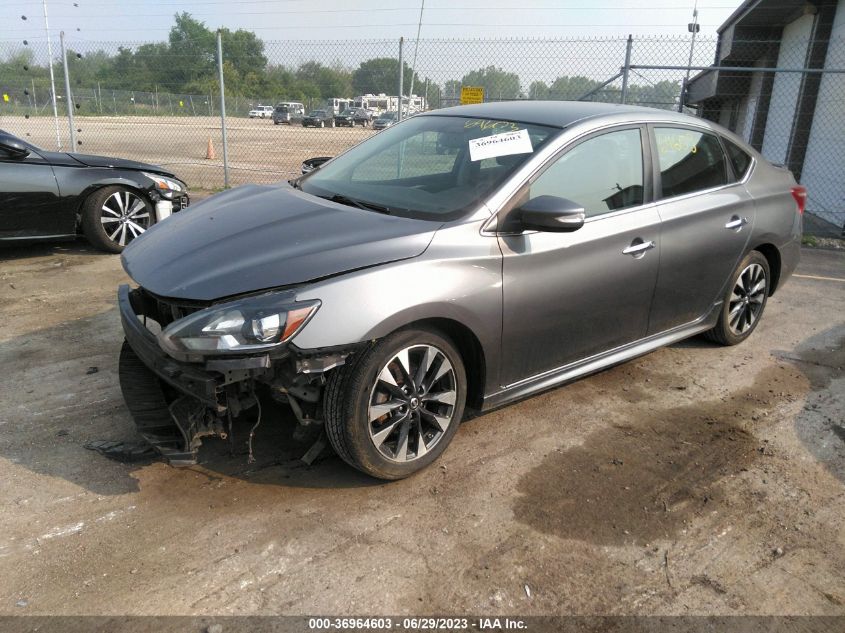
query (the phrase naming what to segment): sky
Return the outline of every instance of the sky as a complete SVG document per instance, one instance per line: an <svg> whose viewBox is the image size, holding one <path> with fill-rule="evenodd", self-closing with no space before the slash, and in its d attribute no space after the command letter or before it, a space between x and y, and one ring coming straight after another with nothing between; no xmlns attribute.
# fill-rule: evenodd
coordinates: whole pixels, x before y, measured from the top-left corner
<svg viewBox="0 0 845 633"><path fill-rule="evenodd" d="M65 31L70 38L92 41L125 42L165 40L176 12L187 11L213 29L220 27L253 30L264 40L327 40L416 38L421 0L46 0L51 32ZM424 39L441 38L530 38L621 37L628 34L688 36L687 23L692 20L693 0L518 0L425 0L420 37ZM36 41L45 37L42 0L0 0L0 40L28 39ZM715 36L717 27L740 5L740 0L702 0L698 5L701 36Z"/></svg>

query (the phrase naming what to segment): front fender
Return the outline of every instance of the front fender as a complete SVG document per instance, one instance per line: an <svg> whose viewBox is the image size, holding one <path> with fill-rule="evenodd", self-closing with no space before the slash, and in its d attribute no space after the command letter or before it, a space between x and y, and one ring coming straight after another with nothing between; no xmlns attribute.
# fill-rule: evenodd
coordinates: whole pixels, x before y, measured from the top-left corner
<svg viewBox="0 0 845 633"><path fill-rule="evenodd" d="M320 299L321 307L305 328L292 341L297 347L307 349L342 346L381 338L401 328L417 322L432 319L448 319L459 323L471 330L480 343L486 362L488 383L497 384L502 320L502 257L496 239L479 235L479 222L446 227L438 231L425 253L415 258L358 271L310 285L298 292L296 300Z"/></svg>

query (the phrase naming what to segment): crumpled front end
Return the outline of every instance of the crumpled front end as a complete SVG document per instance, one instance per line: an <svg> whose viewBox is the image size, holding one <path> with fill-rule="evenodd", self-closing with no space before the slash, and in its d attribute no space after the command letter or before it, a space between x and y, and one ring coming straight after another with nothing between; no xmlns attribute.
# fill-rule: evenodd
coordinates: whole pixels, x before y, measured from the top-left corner
<svg viewBox="0 0 845 633"><path fill-rule="evenodd" d="M283 345L268 352L220 357L208 356L199 361L177 360L163 351L157 336L161 329L209 306L198 302L181 302L159 297L141 288L132 289L123 284L118 290L118 300L125 340L120 357L120 382L125 401L143 438L174 466L196 465L199 448L204 437L230 438L233 421L243 417L260 423L261 399L267 397L289 404L301 425L320 424L322 419L322 390L325 383L324 372L344 363L354 349L303 351L292 345ZM252 433L249 437L251 460Z"/></svg>

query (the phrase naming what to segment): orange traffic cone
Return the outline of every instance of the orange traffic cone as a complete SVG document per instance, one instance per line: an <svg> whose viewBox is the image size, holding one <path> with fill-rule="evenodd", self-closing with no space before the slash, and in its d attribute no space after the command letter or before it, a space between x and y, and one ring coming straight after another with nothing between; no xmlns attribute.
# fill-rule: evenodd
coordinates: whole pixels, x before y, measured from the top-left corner
<svg viewBox="0 0 845 633"><path fill-rule="evenodd" d="M215 152L211 137L209 137L207 145L206 159L211 160L216 160Z"/></svg>

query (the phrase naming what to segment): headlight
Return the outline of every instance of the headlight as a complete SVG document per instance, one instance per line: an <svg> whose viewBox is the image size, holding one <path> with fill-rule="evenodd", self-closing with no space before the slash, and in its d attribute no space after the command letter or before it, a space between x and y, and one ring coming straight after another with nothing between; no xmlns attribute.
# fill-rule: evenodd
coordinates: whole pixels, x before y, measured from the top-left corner
<svg viewBox="0 0 845 633"><path fill-rule="evenodd" d="M142 172L143 175L154 181L157 190L164 198L172 198L174 193L180 193L185 191L185 186L180 182L157 174Z"/></svg>
<svg viewBox="0 0 845 633"><path fill-rule="evenodd" d="M217 305L204 309L172 323L158 334L159 344L165 352L177 359L210 355L246 353L269 350L289 340L303 327L320 306L320 301L295 302L293 292L275 292Z"/></svg>

